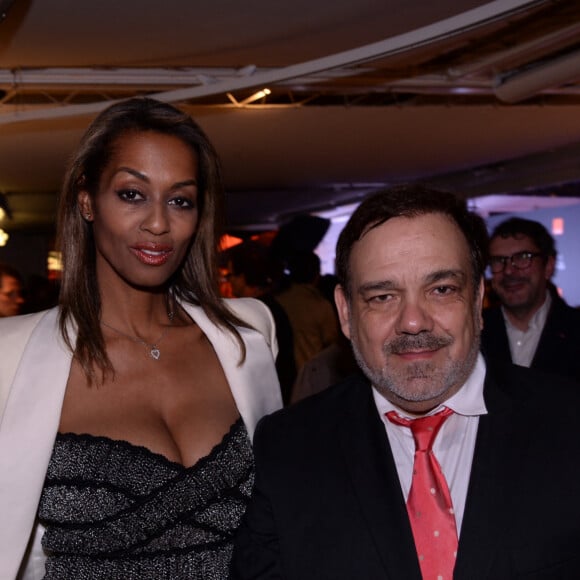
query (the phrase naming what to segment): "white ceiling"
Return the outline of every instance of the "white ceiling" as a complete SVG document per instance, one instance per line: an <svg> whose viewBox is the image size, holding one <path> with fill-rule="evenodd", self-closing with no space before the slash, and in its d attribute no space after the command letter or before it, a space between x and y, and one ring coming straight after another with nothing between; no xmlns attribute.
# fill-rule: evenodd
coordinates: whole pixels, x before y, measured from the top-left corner
<svg viewBox="0 0 580 580"><path fill-rule="evenodd" d="M466 0L412 1L404 0L262 0L197 2L189 0L102 0L92 3L76 0L0 0L7 14L0 27L0 186L14 214L0 224L5 229L52 229L55 200L68 155L93 116L112 100L138 94L152 94L187 109L209 134L221 155L228 194L229 223L234 229L271 227L297 212L319 210L356 200L382 184L421 179L470 197L502 193L577 195L576 181L580 179L580 71L580 3L574 0L500 0L493 2ZM254 92L267 86L273 93L257 102L239 105Z"/></svg>

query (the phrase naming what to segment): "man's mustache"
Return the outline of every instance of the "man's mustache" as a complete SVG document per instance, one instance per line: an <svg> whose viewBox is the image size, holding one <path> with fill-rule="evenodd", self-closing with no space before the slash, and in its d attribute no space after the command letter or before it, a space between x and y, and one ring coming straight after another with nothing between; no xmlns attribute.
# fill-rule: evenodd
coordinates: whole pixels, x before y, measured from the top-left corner
<svg viewBox="0 0 580 580"><path fill-rule="evenodd" d="M451 345L455 340L449 336L440 336L430 333L423 333L415 335L404 335L393 339L385 343L384 349L387 354L401 354L415 351L436 350Z"/></svg>
<svg viewBox="0 0 580 580"><path fill-rule="evenodd" d="M517 276L504 276L500 283L500 286L505 286L510 284L519 283L525 283L529 282L527 277Z"/></svg>

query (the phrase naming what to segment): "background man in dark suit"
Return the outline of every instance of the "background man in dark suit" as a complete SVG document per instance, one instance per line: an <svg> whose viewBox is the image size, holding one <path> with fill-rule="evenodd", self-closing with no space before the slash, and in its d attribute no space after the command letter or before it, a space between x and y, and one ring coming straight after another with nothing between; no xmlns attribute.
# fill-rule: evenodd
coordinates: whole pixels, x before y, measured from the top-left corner
<svg viewBox="0 0 580 580"><path fill-rule="evenodd" d="M540 222L519 218L511 218L499 224L492 233L490 241L490 267L492 274L491 285L502 305L484 310L484 327L482 335L482 349L489 363L512 363L570 377L580 382L580 311L570 307L558 294L551 280L554 274L556 259L556 250L554 239Z"/></svg>
<svg viewBox="0 0 580 580"><path fill-rule="evenodd" d="M262 419L255 436L256 478L254 493L234 550L232 576L237 579L329 580L451 578L466 580L520 578L578 578L580 542L579 389L562 381L556 388L529 370L512 366L492 378L478 350L487 237L483 223L452 196L415 188L384 191L362 202L341 234L337 249L337 272L340 282L335 295L343 331L349 337L364 376L355 376L283 411ZM444 416L431 451L414 448L414 428L398 424L409 419L422 424ZM436 481L426 491L438 509L422 512L416 503L426 460ZM451 518L451 524L433 528L420 526L434 515ZM452 506L443 510L439 485L444 475Z"/></svg>

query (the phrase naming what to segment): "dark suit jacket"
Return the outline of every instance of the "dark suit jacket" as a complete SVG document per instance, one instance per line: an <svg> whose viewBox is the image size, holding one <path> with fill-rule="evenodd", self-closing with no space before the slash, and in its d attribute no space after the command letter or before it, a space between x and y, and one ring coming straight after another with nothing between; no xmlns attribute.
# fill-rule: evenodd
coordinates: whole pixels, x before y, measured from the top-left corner
<svg viewBox="0 0 580 580"><path fill-rule="evenodd" d="M569 306L558 296L554 294L552 298L552 304L532 362L531 368L572 378L580 383L580 311ZM510 348L505 324L500 307L495 307L483 310L484 326L482 334L482 350L487 360L492 364L511 362Z"/></svg>
<svg viewBox="0 0 580 580"><path fill-rule="evenodd" d="M257 472L253 498L238 534L232 568L233 579L336 580L421 580L420 572L407 513L388 440L366 379L357 376L261 421L254 440ZM544 579L577 579L580 574L580 389L574 384L562 383L511 364L497 379L486 378L485 399L489 413L480 419L454 578L460 580L523 578Z"/></svg>

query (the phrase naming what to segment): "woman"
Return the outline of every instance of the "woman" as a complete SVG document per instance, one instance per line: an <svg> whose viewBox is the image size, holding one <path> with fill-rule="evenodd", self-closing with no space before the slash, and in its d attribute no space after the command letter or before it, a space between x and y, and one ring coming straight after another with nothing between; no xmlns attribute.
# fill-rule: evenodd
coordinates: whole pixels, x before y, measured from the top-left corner
<svg viewBox="0 0 580 580"><path fill-rule="evenodd" d="M276 349L272 317L261 303L251 300L220 300L216 273L222 191L217 156L205 135L191 119L173 107L150 99L134 99L111 106L94 121L82 140L67 172L59 207L59 237L64 265L59 308L35 315L5 319L0 327L0 349L4 353L0 373L0 488L0 578L14 578L20 565L22 578L222 578L227 576L233 534L244 510L254 477L249 441L258 418L282 406L273 359Z"/></svg>

